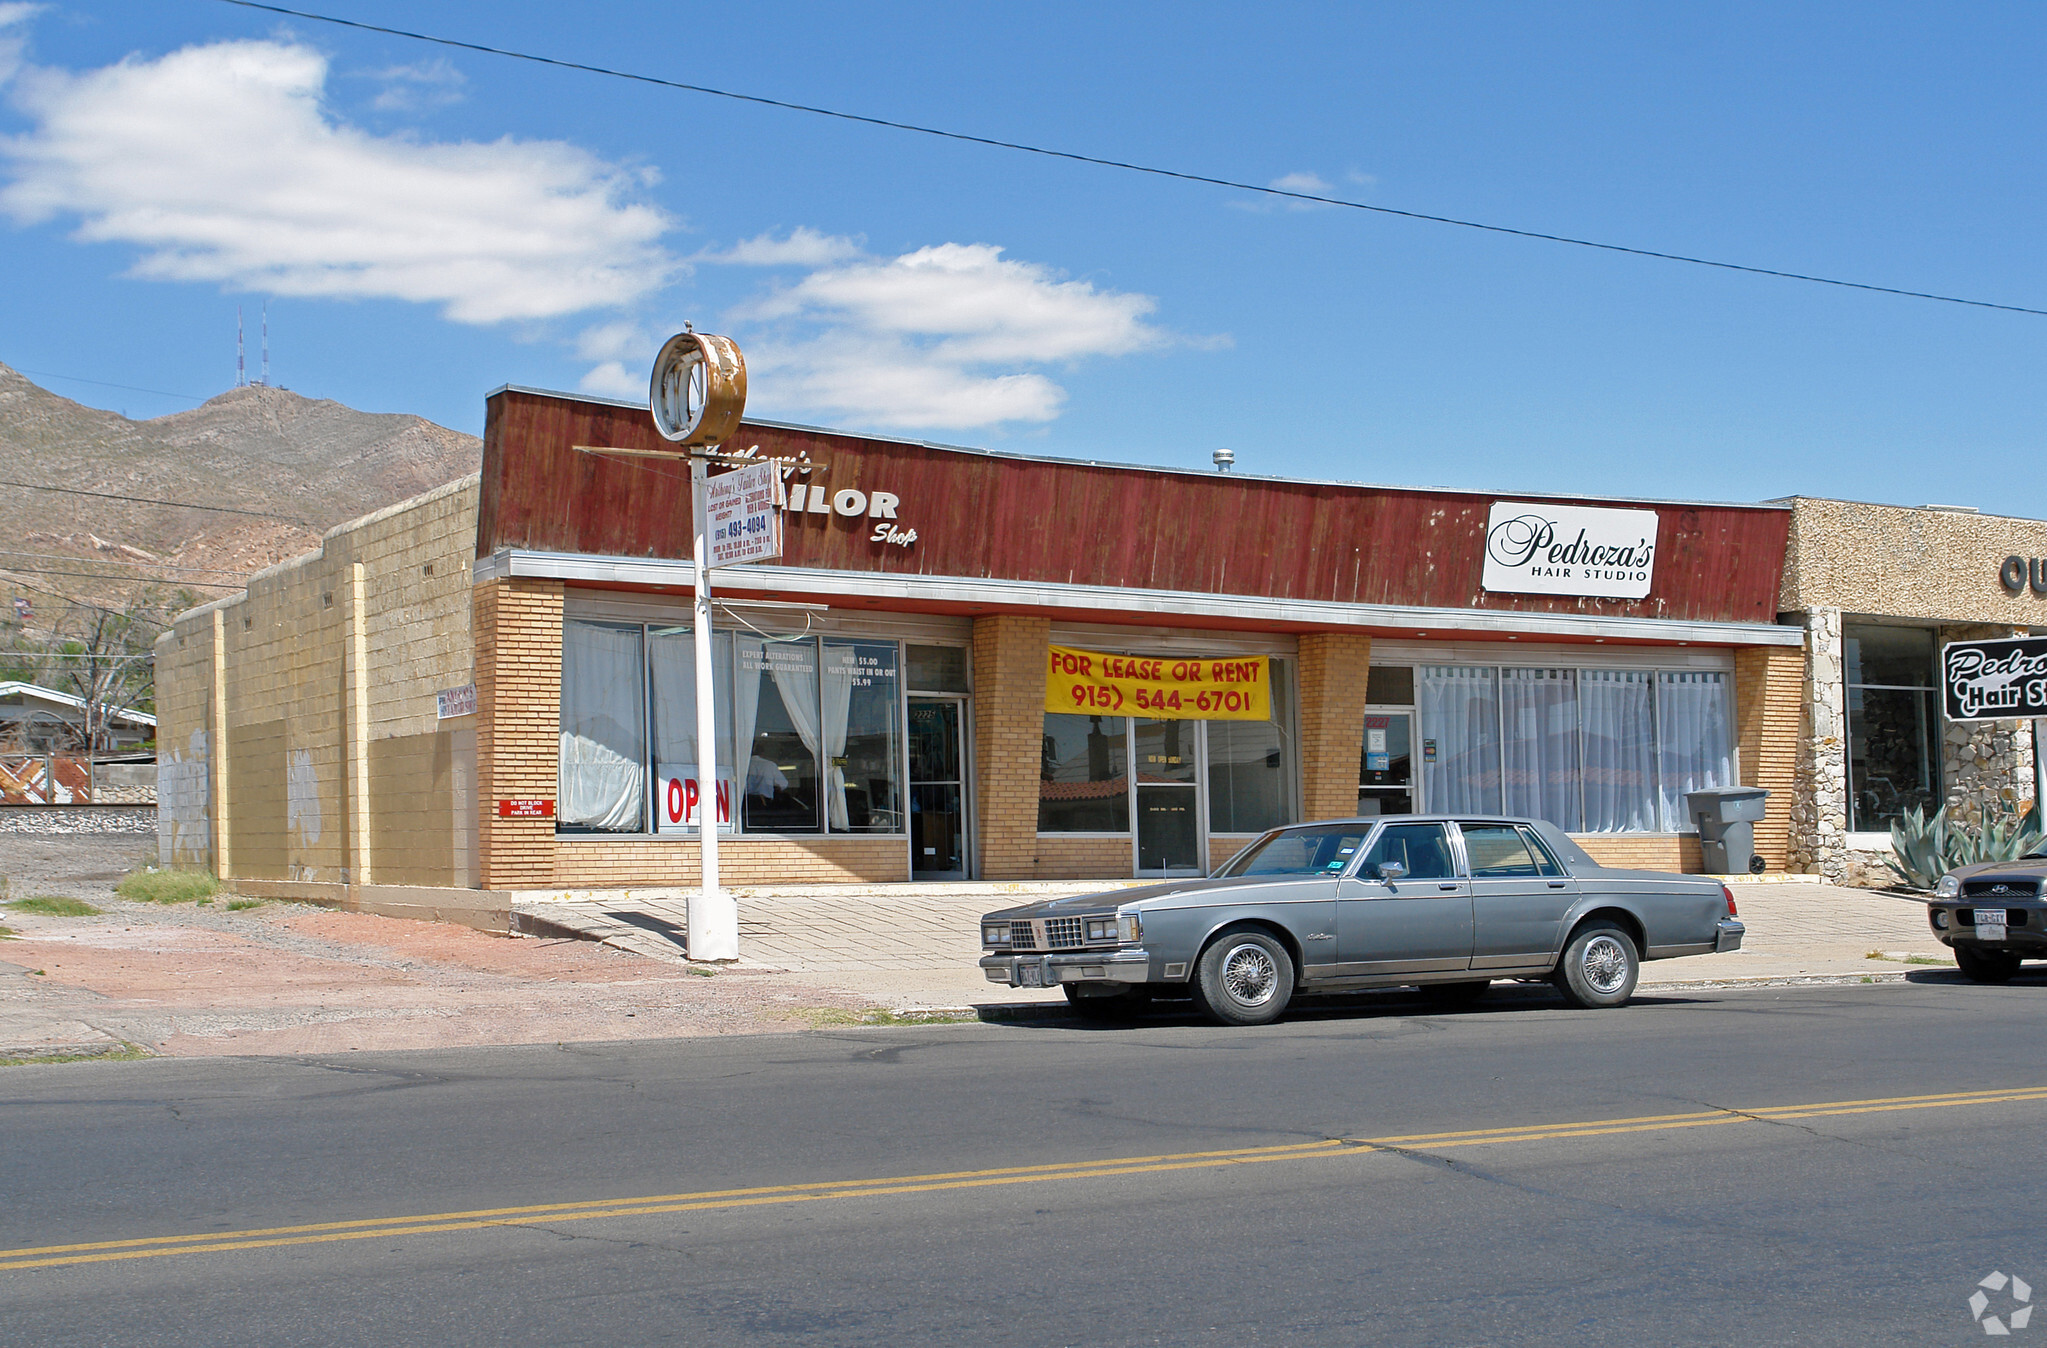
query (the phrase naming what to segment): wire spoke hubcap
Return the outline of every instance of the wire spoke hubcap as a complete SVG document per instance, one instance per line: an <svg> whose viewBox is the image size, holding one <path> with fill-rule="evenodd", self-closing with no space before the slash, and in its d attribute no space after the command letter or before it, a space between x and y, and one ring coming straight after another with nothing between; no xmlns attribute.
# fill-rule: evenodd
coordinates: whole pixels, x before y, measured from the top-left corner
<svg viewBox="0 0 2047 1348"><path fill-rule="evenodd" d="M1582 966L1587 983L1600 994L1610 994L1620 989L1626 981L1629 962L1626 952L1618 940L1611 936L1601 935L1588 942L1583 955Z"/></svg>
<svg viewBox="0 0 2047 1348"><path fill-rule="evenodd" d="M1270 1000L1277 992L1279 980L1278 968L1268 952L1260 946L1247 943L1231 948L1223 959L1221 983L1227 994L1237 1003L1249 1007L1261 1005Z"/></svg>

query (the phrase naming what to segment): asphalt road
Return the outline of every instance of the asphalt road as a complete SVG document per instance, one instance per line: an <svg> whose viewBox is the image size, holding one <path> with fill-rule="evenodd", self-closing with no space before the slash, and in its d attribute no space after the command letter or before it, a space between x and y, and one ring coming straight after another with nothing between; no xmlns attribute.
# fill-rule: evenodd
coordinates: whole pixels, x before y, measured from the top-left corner
<svg viewBox="0 0 2047 1348"><path fill-rule="evenodd" d="M2047 1291L2047 1167L2047 975L1988 989L1929 973L1910 983L1705 992L1590 1013L1514 990L1473 1011L1441 1014L1390 995L1307 1009L1273 1028L1228 1031L1169 1016L1110 1031L1061 1022L864 1029L802 1035L293 1059L162 1060L6 1069L0 1080L0 1343L13 1344L1918 1344L1982 1340L1967 1298L1995 1270ZM2006 1283L1984 1312L2006 1316L2019 1304Z"/></svg>

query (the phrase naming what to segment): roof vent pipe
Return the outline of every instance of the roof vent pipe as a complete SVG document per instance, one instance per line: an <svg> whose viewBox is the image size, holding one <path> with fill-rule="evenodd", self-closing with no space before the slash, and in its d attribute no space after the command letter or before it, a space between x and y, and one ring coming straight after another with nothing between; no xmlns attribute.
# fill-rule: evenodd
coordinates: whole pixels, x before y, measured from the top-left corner
<svg viewBox="0 0 2047 1348"><path fill-rule="evenodd" d="M1218 448L1212 452L1212 460L1218 472L1231 472L1235 457L1232 450L1225 448Z"/></svg>

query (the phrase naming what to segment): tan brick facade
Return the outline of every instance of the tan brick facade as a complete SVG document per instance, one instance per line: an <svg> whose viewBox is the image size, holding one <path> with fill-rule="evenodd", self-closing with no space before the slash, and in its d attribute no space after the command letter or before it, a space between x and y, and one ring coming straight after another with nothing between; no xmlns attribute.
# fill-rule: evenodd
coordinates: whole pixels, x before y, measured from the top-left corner
<svg viewBox="0 0 2047 1348"><path fill-rule="evenodd" d="M1037 834L1039 766L1042 752L1050 624L1047 618L1006 615L976 618L973 629L975 784L979 825L976 873L982 879L1026 879L1040 875L1040 841ZM1125 841L1122 869L1109 874L1128 874L1130 846Z"/></svg>
<svg viewBox="0 0 2047 1348"><path fill-rule="evenodd" d="M1790 830L1803 722L1804 651L1796 647L1749 648L1736 652L1734 681L1737 750L1742 783L1770 790L1765 820L1755 826L1755 845L1771 872L1782 872L1790 868Z"/></svg>
<svg viewBox="0 0 2047 1348"><path fill-rule="evenodd" d="M1341 818L1356 814L1371 647L1370 638L1361 634L1304 634L1299 640L1299 688L1301 807L1303 819Z"/></svg>
<svg viewBox="0 0 2047 1348"><path fill-rule="evenodd" d="M551 818L500 817L497 803L510 800L556 801L559 781L561 675L564 585L558 580L502 579L475 586L473 627L476 635L478 864L483 889L512 889L555 885L555 824Z"/></svg>

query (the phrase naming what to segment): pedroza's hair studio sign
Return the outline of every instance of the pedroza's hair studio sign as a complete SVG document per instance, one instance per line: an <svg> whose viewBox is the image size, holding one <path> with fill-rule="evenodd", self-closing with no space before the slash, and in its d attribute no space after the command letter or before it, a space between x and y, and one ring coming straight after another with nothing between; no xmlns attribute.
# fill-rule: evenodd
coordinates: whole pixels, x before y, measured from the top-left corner
<svg viewBox="0 0 2047 1348"><path fill-rule="evenodd" d="M1488 522L1482 584L1487 591L1624 598L1645 598L1651 589L1658 520L1656 512L1499 501L1492 506Z"/></svg>

